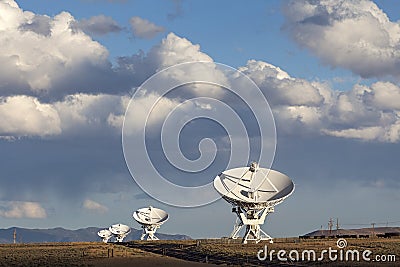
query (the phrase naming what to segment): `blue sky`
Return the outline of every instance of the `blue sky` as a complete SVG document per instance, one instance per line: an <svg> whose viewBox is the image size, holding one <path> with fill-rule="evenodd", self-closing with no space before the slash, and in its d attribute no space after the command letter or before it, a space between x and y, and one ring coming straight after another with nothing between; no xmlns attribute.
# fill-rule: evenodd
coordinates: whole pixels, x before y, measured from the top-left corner
<svg viewBox="0 0 400 267"><path fill-rule="evenodd" d="M94 36L93 38L106 46L110 53L110 61L120 56L134 54L141 50L146 51L159 42L169 31L188 39L192 42L201 46L201 50L208 54L216 61L236 67L243 65L249 59L263 60L281 68L293 75L300 78L329 80L336 75L350 77L356 80L358 77L352 77L351 72L341 69L334 69L319 63L317 58L310 56L307 51L294 44L282 30L284 19L281 13L282 1L255 1L244 8L242 2L218 1L201 2L193 1L89 1L41 1L37 4L30 1L19 1L22 8L42 14L55 15L63 11L68 11L77 19L89 18L101 14L111 17L127 30L119 34L111 34L104 36ZM150 40L145 40L133 37L129 30L129 19L133 16L139 16L165 28L165 33L161 34ZM393 4L389 5L383 1L382 5L388 9L392 20L399 20L399 8ZM177 6L179 11L175 19L171 19L170 15L177 13Z"/></svg>
<svg viewBox="0 0 400 267"><path fill-rule="evenodd" d="M268 101L275 118L277 132L276 155L272 167L292 177L296 185L296 192L269 217L263 229L275 236L296 236L326 225L330 217L337 218L344 224L400 221L394 211L399 200L398 166L400 134L400 49L400 7L392 1L285 1L253 1L249 3L237 1L100 1L92 0L70 1L4 1L0 2L0 115L0 152L2 160L0 199L0 227L20 226L33 228L54 227L78 228L89 226L107 226L118 221L139 228L130 216L135 209L151 205L170 211L171 219L163 227L163 232L187 234L194 237L215 237L229 234L235 219L228 204L221 200L205 206L188 209L168 206L147 196L132 179L124 160L121 142L121 132L123 116L132 92L150 76L171 65L197 60L214 61L237 68L254 80ZM206 137L215 140L218 156L212 168L191 177L181 170L175 173L161 153L158 137L150 136L149 148L157 164L174 182L188 184L209 183L226 165L227 149L222 128L208 121L197 120L184 129L180 142L184 155L193 160L199 156L198 142ZM212 97L230 104L243 118L252 119L247 110L241 108L238 102L216 88L199 92L189 86L162 98L151 131L161 128L162 117L175 106L195 96ZM207 111L207 103L200 102L182 108L189 115ZM159 91L154 89L153 94L142 96L136 104L146 106ZM261 138L251 123L248 134L255 138ZM188 72L186 78L195 74Z"/></svg>

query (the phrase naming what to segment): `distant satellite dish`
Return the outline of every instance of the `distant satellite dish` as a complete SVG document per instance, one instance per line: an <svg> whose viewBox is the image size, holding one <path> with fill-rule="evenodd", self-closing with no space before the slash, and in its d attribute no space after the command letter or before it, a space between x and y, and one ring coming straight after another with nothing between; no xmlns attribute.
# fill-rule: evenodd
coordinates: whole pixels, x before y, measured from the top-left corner
<svg viewBox="0 0 400 267"><path fill-rule="evenodd" d="M142 234L140 239L143 241L147 234L147 240L158 240L158 238L154 235L156 231L163 223L167 221L169 217L167 213L163 210L150 206L147 208L143 208L139 209L133 213L133 217L141 226L143 230Z"/></svg>
<svg viewBox="0 0 400 267"><path fill-rule="evenodd" d="M109 239L114 235L107 229L102 229L104 230L100 230L97 234L101 237L103 242L106 243L110 240Z"/></svg>
<svg viewBox="0 0 400 267"><path fill-rule="evenodd" d="M247 241L254 241L257 243L262 240L268 240L272 243L273 239L260 228L260 225L264 224L265 219L268 214L274 212L274 206L280 204L285 199L293 193L295 186L291 179L286 175L274 170L259 167L257 163L253 162L250 167L244 167L236 168L224 171L214 179L214 187L225 200L233 205L232 212L236 213L238 217L233 231L229 237L235 239L239 238L238 234L244 225L246 225L246 230L243 239L243 243L247 244Z"/></svg>
<svg viewBox="0 0 400 267"><path fill-rule="evenodd" d="M116 240L116 242L122 242L123 240L131 231L130 227L126 225L122 224L115 224L109 227L109 231L115 236Z"/></svg>

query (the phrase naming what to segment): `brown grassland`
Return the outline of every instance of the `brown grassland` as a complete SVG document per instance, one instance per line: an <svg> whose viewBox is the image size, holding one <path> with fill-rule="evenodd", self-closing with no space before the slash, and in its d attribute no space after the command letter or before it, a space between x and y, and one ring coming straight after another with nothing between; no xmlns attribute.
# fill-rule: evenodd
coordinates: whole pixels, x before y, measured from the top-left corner
<svg viewBox="0 0 400 267"><path fill-rule="evenodd" d="M323 249L338 249L336 245L336 239L322 239L300 240L296 238L282 238L277 240L272 244L265 242L244 245L235 240L219 239L175 241L135 241L119 244L106 244L99 242L62 243L18 244L6 244L0 245L0 266L179 266L201 266L210 264L240 266L335 266L400 266L400 238L384 239L380 238L370 239L347 239L347 246L343 251L356 249L361 252L368 249L372 251L371 262L359 261L330 261L327 255L322 262L318 261L281 262L277 260L277 251L282 250L288 251L295 250L299 251L300 255L303 250L315 250L318 257ZM267 244L268 252L275 250L273 261L261 261L257 259L257 252L265 248ZM375 255L395 255L395 261L380 262L374 261Z"/></svg>

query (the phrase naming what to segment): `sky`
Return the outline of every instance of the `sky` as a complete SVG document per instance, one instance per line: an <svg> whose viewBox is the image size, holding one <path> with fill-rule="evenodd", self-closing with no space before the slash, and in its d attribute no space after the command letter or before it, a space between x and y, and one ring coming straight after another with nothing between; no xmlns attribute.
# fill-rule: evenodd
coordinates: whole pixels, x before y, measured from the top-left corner
<svg viewBox="0 0 400 267"><path fill-rule="evenodd" d="M136 228L140 227L132 218L133 210L150 205L165 209L171 217L162 227L162 232L186 234L194 238L229 236L235 220L230 205L221 199L215 201L216 192L209 186L198 192L190 188L210 184L216 175L227 168L244 166L256 158L263 167L275 169L289 176L296 185L295 192L268 216L263 229L273 236L297 236L326 226L330 218L339 219L340 227L399 224L398 204L400 200L399 164L400 148L400 6L391 1L352 0L348 1L319 0L315 1L214 1L132 1L128 0L20 1L0 0L0 228L15 226L33 228L61 227L75 229L90 226L107 227L114 223L123 223ZM179 191L169 190L168 182L189 188Z"/></svg>

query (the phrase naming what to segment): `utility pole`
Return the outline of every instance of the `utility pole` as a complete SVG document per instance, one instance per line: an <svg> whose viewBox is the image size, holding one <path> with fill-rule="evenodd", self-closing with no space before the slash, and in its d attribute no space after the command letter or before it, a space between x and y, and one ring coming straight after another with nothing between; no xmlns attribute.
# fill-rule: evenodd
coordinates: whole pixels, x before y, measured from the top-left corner
<svg viewBox="0 0 400 267"><path fill-rule="evenodd" d="M372 227L372 237L375 237L375 224L377 223L371 223Z"/></svg>
<svg viewBox="0 0 400 267"><path fill-rule="evenodd" d="M336 224L336 234L339 234L339 220L337 217Z"/></svg>
<svg viewBox="0 0 400 267"><path fill-rule="evenodd" d="M16 244L16 236L17 238L16 228L14 228L13 237L13 243Z"/></svg>
<svg viewBox="0 0 400 267"><path fill-rule="evenodd" d="M331 236L332 232L333 225L333 221L331 217L328 223L329 232L329 236Z"/></svg>

